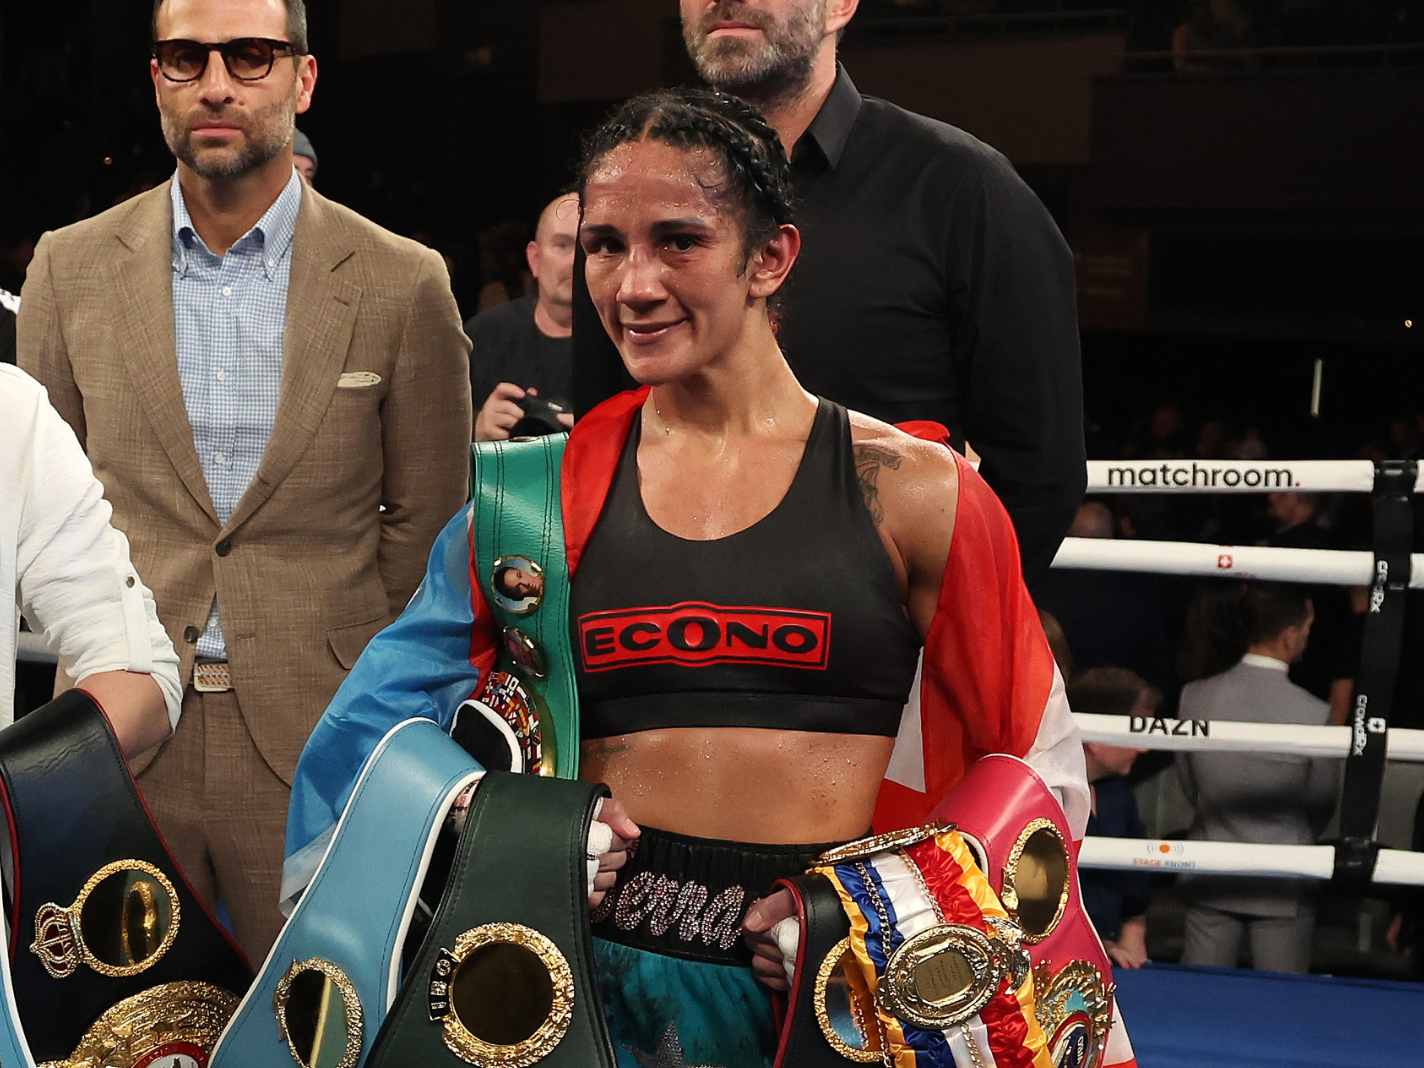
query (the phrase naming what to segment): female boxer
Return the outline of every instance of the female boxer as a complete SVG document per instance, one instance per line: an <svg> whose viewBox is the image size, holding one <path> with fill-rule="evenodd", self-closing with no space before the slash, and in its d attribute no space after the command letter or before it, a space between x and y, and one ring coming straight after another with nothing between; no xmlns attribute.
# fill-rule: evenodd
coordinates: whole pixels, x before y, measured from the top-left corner
<svg viewBox="0 0 1424 1068"><path fill-rule="evenodd" d="M963 483L971 477L976 508L986 492L949 451L802 390L777 344L773 303L794 267L802 239L791 221L789 169L776 134L751 107L721 94L679 89L632 99L592 136L582 168L580 234L590 295L631 376L649 390L595 409L582 432L618 436L622 453L573 581L572 618L580 694L583 777L606 782L644 832L638 851L595 916L604 991L618 1048L652 1054L672 1025L689 1064L759 1064L775 1050L768 999L756 987L735 933L744 924L766 984L785 987L780 953L764 932L790 910L776 898L741 914L777 877L803 871L830 842L858 837L869 829L924 643L944 644L942 603L983 594L945 588ZM1027 753L1040 723L967 723L963 748ZM1009 594L1021 595L1016 563Z"/></svg>

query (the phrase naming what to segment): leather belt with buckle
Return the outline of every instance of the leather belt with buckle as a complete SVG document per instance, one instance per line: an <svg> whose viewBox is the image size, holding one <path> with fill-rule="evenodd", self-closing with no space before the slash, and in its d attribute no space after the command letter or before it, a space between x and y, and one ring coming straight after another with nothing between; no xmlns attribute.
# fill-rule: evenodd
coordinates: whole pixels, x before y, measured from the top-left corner
<svg viewBox="0 0 1424 1068"><path fill-rule="evenodd" d="M224 660L200 659L195 662L192 683L194 689L201 693L218 693L231 691L234 687L228 662Z"/></svg>

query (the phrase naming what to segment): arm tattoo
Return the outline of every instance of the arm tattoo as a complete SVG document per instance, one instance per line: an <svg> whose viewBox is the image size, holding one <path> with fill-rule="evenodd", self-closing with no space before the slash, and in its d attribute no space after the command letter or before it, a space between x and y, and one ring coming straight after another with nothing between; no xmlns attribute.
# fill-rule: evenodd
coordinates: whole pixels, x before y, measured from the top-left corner
<svg viewBox="0 0 1424 1068"><path fill-rule="evenodd" d="M857 444L852 447L860 491L874 523L877 527L884 521L884 507L879 498L878 479L881 468L899 469L902 459L898 454L882 447L869 444Z"/></svg>

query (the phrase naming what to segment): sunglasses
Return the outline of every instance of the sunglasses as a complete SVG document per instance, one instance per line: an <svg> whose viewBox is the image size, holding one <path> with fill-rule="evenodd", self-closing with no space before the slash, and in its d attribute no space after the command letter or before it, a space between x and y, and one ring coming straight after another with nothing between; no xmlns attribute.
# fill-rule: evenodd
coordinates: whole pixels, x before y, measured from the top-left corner
<svg viewBox="0 0 1424 1068"><path fill-rule="evenodd" d="M220 42L207 43L183 39L162 40L154 43L153 55L163 76L172 82L194 82L204 75L212 51L220 52L229 75L240 81L256 81L265 78L271 71L275 61L279 56L300 54L291 42L257 37L249 37Z"/></svg>

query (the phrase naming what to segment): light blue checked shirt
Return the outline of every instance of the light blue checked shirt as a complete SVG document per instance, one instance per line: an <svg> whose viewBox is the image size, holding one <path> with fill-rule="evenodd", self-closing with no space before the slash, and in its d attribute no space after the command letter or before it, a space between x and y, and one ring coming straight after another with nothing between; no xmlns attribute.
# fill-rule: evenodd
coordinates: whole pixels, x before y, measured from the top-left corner
<svg viewBox="0 0 1424 1068"><path fill-rule="evenodd" d="M194 442L219 521L226 523L256 473L272 431L280 394L292 241L303 189L295 169L288 184L256 225L219 258L210 251L192 225L177 176L173 179L172 291L178 371ZM204 631L197 643L198 656L225 658L226 649L215 598Z"/></svg>

